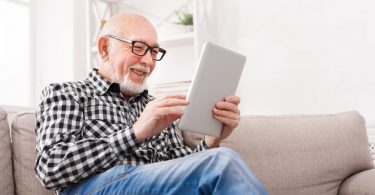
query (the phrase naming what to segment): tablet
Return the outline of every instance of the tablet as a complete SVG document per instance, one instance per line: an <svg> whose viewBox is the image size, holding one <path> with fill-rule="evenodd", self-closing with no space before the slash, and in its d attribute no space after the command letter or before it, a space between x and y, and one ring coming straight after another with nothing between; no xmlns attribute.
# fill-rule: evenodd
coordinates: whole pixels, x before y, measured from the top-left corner
<svg viewBox="0 0 375 195"><path fill-rule="evenodd" d="M186 98L191 103L184 108L184 113L178 122L178 126L181 130L194 132L217 137L221 135L223 124L217 120L213 118L213 110L214 106L218 101L223 100L225 96L234 95L239 82L246 59L246 57L240 54L209 42L205 42L197 65L190 88Z"/></svg>

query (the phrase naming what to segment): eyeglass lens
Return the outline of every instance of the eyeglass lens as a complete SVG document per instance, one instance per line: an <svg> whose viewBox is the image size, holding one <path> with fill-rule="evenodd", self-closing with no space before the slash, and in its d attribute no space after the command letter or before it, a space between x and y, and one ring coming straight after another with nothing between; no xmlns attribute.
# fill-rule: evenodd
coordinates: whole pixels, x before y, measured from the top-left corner
<svg viewBox="0 0 375 195"><path fill-rule="evenodd" d="M142 56L146 55L146 54L151 48L151 53L152 59L156 60L160 60L163 56L163 52L161 52L160 53L159 48L153 48L146 44L142 42L138 41L134 41L133 43L132 52L137 55Z"/></svg>

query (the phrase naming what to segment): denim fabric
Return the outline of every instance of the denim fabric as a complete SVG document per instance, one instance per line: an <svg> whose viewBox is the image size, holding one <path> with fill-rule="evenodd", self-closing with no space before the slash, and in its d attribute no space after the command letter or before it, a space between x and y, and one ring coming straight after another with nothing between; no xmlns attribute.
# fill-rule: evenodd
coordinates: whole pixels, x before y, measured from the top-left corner
<svg viewBox="0 0 375 195"><path fill-rule="evenodd" d="M131 167L126 165L117 166L99 174L90 177L81 183L67 187L63 190L63 194L85 194L96 195L101 194L120 195L135 195L153 194L162 195L173 194L184 195L205 194L254 195L268 194L257 179L251 172L237 153L227 148L217 148L196 153L182 158L151 164Z"/></svg>

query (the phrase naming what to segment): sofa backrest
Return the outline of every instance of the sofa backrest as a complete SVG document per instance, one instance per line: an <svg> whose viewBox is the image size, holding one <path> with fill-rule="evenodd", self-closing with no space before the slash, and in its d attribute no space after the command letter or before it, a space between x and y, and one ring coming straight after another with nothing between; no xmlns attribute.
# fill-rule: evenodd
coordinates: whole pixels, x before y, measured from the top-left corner
<svg viewBox="0 0 375 195"><path fill-rule="evenodd" d="M13 174L12 169L11 149L10 136L9 125L7 117L7 113L2 109L0 107L0 162L0 194L14 195L14 191Z"/></svg>
<svg viewBox="0 0 375 195"><path fill-rule="evenodd" d="M13 162L14 175L15 187L15 191L17 195L30 194L47 195L54 194L54 192L45 189L40 183L37 179L34 172L34 166L36 158L36 151L35 122L35 113L31 112L22 112L15 115L12 122L11 128L12 140Z"/></svg>
<svg viewBox="0 0 375 195"><path fill-rule="evenodd" d="M286 194L290 195L311 194L315 194L336 195L340 185L346 178L358 172L369 169L374 167L368 143L366 128L364 119L355 111L331 115L289 116L245 116L241 118L241 122L239 126L231 136L222 145L232 148L238 152L245 160L249 166L264 185L269 194Z"/></svg>
<svg viewBox="0 0 375 195"><path fill-rule="evenodd" d="M288 116L242 116L240 125L228 139L223 142L222 146L230 147L238 152L261 181L270 194L336 194L341 182L347 177L363 170L373 168L366 132L364 119L356 112L347 112L339 114L306 116L302 115ZM35 117L34 113L18 113L12 122L13 152L13 162L16 194L54 194L44 189L34 176L34 164L36 156L35 149ZM185 143L192 144L202 136L183 131ZM0 119L1 134L5 133Z"/></svg>

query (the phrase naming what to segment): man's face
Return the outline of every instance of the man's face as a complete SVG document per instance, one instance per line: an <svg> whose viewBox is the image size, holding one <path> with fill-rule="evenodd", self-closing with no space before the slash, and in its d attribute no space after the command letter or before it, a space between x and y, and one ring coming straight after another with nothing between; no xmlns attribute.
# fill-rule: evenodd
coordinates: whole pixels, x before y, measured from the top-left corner
<svg viewBox="0 0 375 195"><path fill-rule="evenodd" d="M132 44L114 39L109 38L110 45L108 54L109 56L109 64L112 70L112 80L120 83L120 88L122 92L126 95L134 95L140 93L146 89L146 79L152 72L155 67L156 62L153 60L149 51L143 56L138 56L132 52ZM142 30L132 30L132 32L116 35L124 38L135 41L141 41L151 46L157 46L157 38L156 33L153 28L149 28L143 27Z"/></svg>

